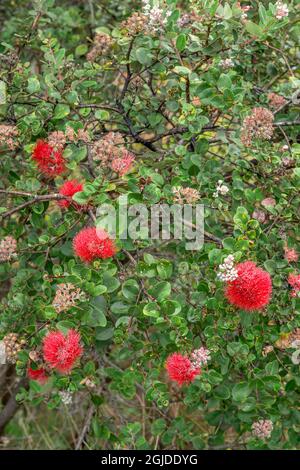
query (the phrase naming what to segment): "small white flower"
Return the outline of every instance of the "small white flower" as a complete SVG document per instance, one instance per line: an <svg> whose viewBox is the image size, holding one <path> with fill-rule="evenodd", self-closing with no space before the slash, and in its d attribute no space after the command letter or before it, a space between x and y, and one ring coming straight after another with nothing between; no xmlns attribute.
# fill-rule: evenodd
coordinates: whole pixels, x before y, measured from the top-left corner
<svg viewBox="0 0 300 470"><path fill-rule="evenodd" d="M280 20L281 19L287 16L288 16L289 12L288 6L287 4L283 4L281 1L277 1L275 5L276 6L276 10L275 14L276 18Z"/></svg>
<svg viewBox="0 0 300 470"><path fill-rule="evenodd" d="M195 370L199 368L203 365L207 365L208 361L211 360L210 351L207 349L203 347L200 348L192 352L191 357L192 366Z"/></svg>
<svg viewBox="0 0 300 470"><path fill-rule="evenodd" d="M222 59L219 64L221 68L226 69L228 69L234 67L234 63L232 59L230 58L225 58L227 59Z"/></svg>
<svg viewBox="0 0 300 470"><path fill-rule="evenodd" d="M235 280L238 276L238 272L234 266L234 256L232 255L228 255L225 259L223 264L219 265L219 271L217 274L217 276L221 281L226 282L230 282Z"/></svg>
<svg viewBox="0 0 300 470"><path fill-rule="evenodd" d="M225 185L221 185L219 189L219 192L223 195L227 194L229 192L229 188Z"/></svg>
<svg viewBox="0 0 300 470"><path fill-rule="evenodd" d="M220 194L223 196L227 194L228 194L229 190L228 186L224 184L222 180L219 180L217 184L216 190L214 194L213 193L213 197L217 198Z"/></svg>
<svg viewBox="0 0 300 470"><path fill-rule="evenodd" d="M59 393L62 403L67 406L71 404L72 404L73 398L73 394L71 392L67 391L59 391Z"/></svg>
<svg viewBox="0 0 300 470"><path fill-rule="evenodd" d="M291 359L293 364L298 365L300 364L300 349L297 349L292 355Z"/></svg>
<svg viewBox="0 0 300 470"><path fill-rule="evenodd" d="M158 31L163 28L163 27L167 22L168 19L171 14L171 11L167 10L165 11L158 5L151 6L150 1L148 0L142 0L143 6L143 12L149 19L148 27L149 31Z"/></svg>

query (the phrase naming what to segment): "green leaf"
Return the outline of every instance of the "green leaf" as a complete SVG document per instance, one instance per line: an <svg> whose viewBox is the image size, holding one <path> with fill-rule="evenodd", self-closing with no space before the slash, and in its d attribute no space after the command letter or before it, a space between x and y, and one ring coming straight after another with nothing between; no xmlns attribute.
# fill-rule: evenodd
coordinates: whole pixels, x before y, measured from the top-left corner
<svg viewBox="0 0 300 470"><path fill-rule="evenodd" d="M152 317L159 317L160 315L159 309L158 305L154 302L149 302L143 309L143 311L144 315Z"/></svg>
<svg viewBox="0 0 300 470"><path fill-rule="evenodd" d="M81 146L83 147L76 147L72 149L71 160L72 161L74 161L78 163L86 158L87 153L87 149L86 146Z"/></svg>
<svg viewBox="0 0 300 470"><path fill-rule="evenodd" d="M258 25L254 23L251 21L247 21L245 27L248 32L253 36L259 38L261 37L263 33L263 29Z"/></svg>
<svg viewBox="0 0 300 470"><path fill-rule="evenodd" d="M135 53L137 59L141 64L146 65L150 65L153 58L153 57L149 49L142 47L141 47L137 49Z"/></svg>
<svg viewBox="0 0 300 470"><path fill-rule="evenodd" d="M230 391L229 387L228 387L224 385L221 385L214 389L214 393L215 397L221 399L225 400L230 398Z"/></svg>
<svg viewBox="0 0 300 470"><path fill-rule="evenodd" d="M208 381L212 384L218 384L223 381L223 379L222 375L218 372L212 369L208 372Z"/></svg>
<svg viewBox="0 0 300 470"><path fill-rule="evenodd" d="M110 274L106 273L104 273L103 278L103 283L107 288L107 292L110 293L114 292L120 285L120 281L116 278L112 277Z"/></svg>
<svg viewBox="0 0 300 470"><path fill-rule="evenodd" d="M238 357L242 355L245 355L249 353L249 348L247 345L240 342L229 342L226 348L229 355L233 357ZM249 316L248 312L247 315Z"/></svg>
<svg viewBox="0 0 300 470"><path fill-rule="evenodd" d="M89 196L84 193L83 191L79 191L72 196L72 200L73 200L79 204L83 204L82 205L87 203L89 199Z"/></svg>
<svg viewBox="0 0 300 470"><path fill-rule="evenodd" d="M227 2L224 7L223 14L224 19L228 20L229 19L232 17L232 11L230 6Z"/></svg>
<svg viewBox="0 0 300 470"><path fill-rule="evenodd" d="M140 287L138 283L135 279L129 279L123 283L122 288L122 292L125 298L130 301L135 301L139 293L140 289Z"/></svg>
<svg viewBox="0 0 300 470"><path fill-rule="evenodd" d="M64 335L68 333L69 330L74 328L75 326L74 322L73 322L69 320L64 320L57 323L56 322L56 326Z"/></svg>
<svg viewBox="0 0 300 470"><path fill-rule="evenodd" d="M94 305L94 307L90 314L88 321L88 325L95 327L99 326L101 327L105 327L107 323L107 320L105 315L103 311L96 306L98 305Z"/></svg>
<svg viewBox="0 0 300 470"><path fill-rule="evenodd" d="M59 104L55 107L53 119L58 120L63 119L67 116L68 116L70 112L70 107L67 105L63 104Z"/></svg>
<svg viewBox="0 0 300 470"><path fill-rule="evenodd" d="M123 302L119 301L114 303L113 303L110 308L111 311L116 314L122 314L127 313L129 309L129 305Z"/></svg>
<svg viewBox="0 0 300 470"><path fill-rule="evenodd" d="M46 319L49 320L55 319L57 317L57 313L54 307L50 306L46 306L48 307L45 307L44 314Z"/></svg>
<svg viewBox="0 0 300 470"><path fill-rule="evenodd" d="M232 87L232 82L228 74L226 74L222 73L217 83L217 85L220 90L231 89Z"/></svg>
<svg viewBox="0 0 300 470"><path fill-rule="evenodd" d="M275 375L278 374L279 370L279 364L277 360L274 360L266 365L265 369L267 374L271 375Z"/></svg>
<svg viewBox="0 0 300 470"><path fill-rule="evenodd" d="M226 237L228 238L224 238L222 244L223 242L223 247L228 250L233 251L234 251L235 243L235 239L231 237Z"/></svg>
<svg viewBox="0 0 300 470"><path fill-rule="evenodd" d="M74 90L73 90L66 94L66 98L69 103L72 104L78 104L79 102L79 98L78 93Z"/></svg>
<svg viewBox="0 0 300 470"><path fill-rule="evenodd" d="M276 262L277 261L272 260L268 260L264 262L264 266L267 271L271 274L274 274L276 270L277 267Z"/></svg>
<svg viewBox="0 0 300 470"><path fill-rule="evenodd" d="M251 391L251 390L247 382L241 382L239 383L234 385L233 389L232 390L232 396L234 400L238 402L242 402L246 401L246 400L249 395Z"/></svg>
<svg viewBox="0 0 300 470"><path fill-rule="evenodd" d="M101 341L106 341L112 338L114 334L114 328L110 327L111 328L99 329L97 327L96 334L96 340Z"/></svg>
<svg viewBox="0 0 300 470"><path fill-rule="evenodd" d="M211 250L210 250L208 255L211 266L212 265L220 264L222 257L222 251L219 249L215 248Z"/></svg>
<svg viewBox="0 0 300 470"><path fill-rule="evenodd" d="M180 313L182 309L181 305L179 302L171 300L166 300L161 303L161 307L164 314L167 315L176 315Z"/></svg>
<svg viewBox="0 0 300 470"><path fill-rule="evenodd" d="M99 296L107 292L107 287L103 285L95 285L91 290L91 294L94 296Z"/></svg>
<svg viewBox="0 0 300 470"><path fill-rule="evenodd" d="M183 33L181 33L177 38L176 43L176 47L178 50L180 52L184 50L186 46L186 35Z"/></svg>
<svg viewBox="0 0 300 470"><path fill-rule="evenodd" d="M81 44L76 47L75 52L76 57L80 57L85 55L86 54L88 50L88 46L85 44Z"/></svg>
<svg viewBox="0 0 300 470"><path fill-rule="evenodd" d="M161 260L157 265L157 270L159 277L163 279L167 279L171 277L173 270L173 265L170 261L166 260Z"/></svg>
<svg viewBox="0 0 300 470"><path fill-rule="evenodd" d="M39 90L40 92L40 83L37 77L36 76L28 78L28 82L27 91L30 93L37 93Z"/></svg>
<svg viewBox="0 0 300 470"><path fill-rule="evenodd" d="M106 305L106 301L104 297L102 296L98 296L92 300L91 305L92 309L89 314L87 320L87 324L94 327L101 326L101 327L105 327L107 323L106 317L105 313L107 308Z"/></svg>
<svg viewBox="0 0 300 470"><path fill-rule="evenodd" d="M149 290L149 294L155 299L159 302L169 297L169 296L171 292L171 284L168 282L160 282L150 289Z"/></svg>
<svg viewBox="0 0 300 470"><path fill-rule="evenodd" d="M235 214L233 218L235 224L237 228L239 228L243 230L246 228L247 224L250 219L250 217L246 208L241 206L239 207L238 207Z"/></svg>
<svg viewBox="0 0 300 470"><path fill-rule="evenodd" d="M174 73L181 75L189 75L191 74L191 70L188 68L184 66L176 66L174 69Z"/></svg>
<svg viewBox="0 0 300 470"><path fill-rule="evenodd" d="M263 4L260 1L259 6L259 13L260 21L262 24L266 24L268 20L268 14Z"/></svg>

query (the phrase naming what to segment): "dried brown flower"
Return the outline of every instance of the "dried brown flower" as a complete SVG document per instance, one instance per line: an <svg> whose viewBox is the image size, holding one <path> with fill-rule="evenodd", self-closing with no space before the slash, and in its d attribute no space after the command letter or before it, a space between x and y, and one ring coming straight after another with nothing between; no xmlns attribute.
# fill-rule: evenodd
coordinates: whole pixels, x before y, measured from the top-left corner
<svg viewBox="0 0 300 470"><path fill-rule="evenodd" d="M125 29L128 35L133 36L134 36L146 30L147 28L148 19L147 16L140 12L134 12L131 16L124 21L123 21L121 25L123 29Z"/></svg>
<svg viewBox="0 0 300 470"><path fill-rule="evenodd" d="M94 62L99 56L103 56L104 55L108 52L112 45L114 41L109 35L103 32L98 32L100 33L97 33L94 39L92 49L88 52L87 56L87 60L91 62Z"/></svg>
<svg viewBox="0 0 300 470"><path fill-rule="evenodd" d="M80 301L85 300L85 293L79 288L70 283L63 283L58 286L55 297L52 304L58 313L65 311L74 306Z"/></svg>
<svg viewBox="0 0 300 470"><path fill-rule="evenodd" d="M18 334L14 333L9 333L3 338L3 342L5 346L6 359L8 363L15 364L16 362L18 353L20 352L26 343L25 339L20 339Z"/></svg>
<svg viewBox="0 0 300 470"><path fill-rule="evenodd" d="M270 140L273 134L274 130L273 124L274 116L272 112L262 107L258 107L253 109L251 114L244 119L241 132L241 140L244 145L248 147L251 146L253 139Z"/></svg>
<svg viewBox="0 0 300 470"><path fill-rule="evenodd" d="M121 134L117 132L110 132L101 139L95 142L92 146L91 150L92 156L95 161L101 161L102 165L106 165L113 160L122 157L123 147L119 147L125 142Z"/></svg>
<svg viewBox="0 0 300 470"><path fill-rule="evenodd" d="M267 97L271 108L272 108L275 110L279 109L287 103L287 100L282 96L272 92L267 95Z"/></svg>
<svg viewBox="0 0 300 470"><path fill-rule="evenodd" d="M199 193L196 189L188 187L184 188L180 186L178 187L174 187L172 191L173 193L173 201L178 204L193 204L197 202L200 198L200 194Z"/></svg>
<svg viewBox="0 0 300 470"><path fill-rule="evenodd" d="M12 237L8 236L6 237L0 241L0 262L4 262L8 261L17 254L17 244L16 240Z"/></svg>
<svg viewBox="0 0 300 470"><path fill-rule="evenodd" d="M0 146L4 146L8 147L9 150L13 150L18 146L18 142L17 138L18 136L18 131L16 127L11 125L0 125Z"/></svg>

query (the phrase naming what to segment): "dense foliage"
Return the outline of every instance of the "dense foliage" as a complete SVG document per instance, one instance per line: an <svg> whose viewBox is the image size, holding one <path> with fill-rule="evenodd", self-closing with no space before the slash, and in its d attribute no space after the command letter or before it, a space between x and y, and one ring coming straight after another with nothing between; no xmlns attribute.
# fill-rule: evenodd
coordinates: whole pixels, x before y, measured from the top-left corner
<svg viewBox="0 0 300 470"><path fill-rule="evenodd" d="M31 415L43 423L42 415L52 424L58 408L68 414L75 407L76 430L64 440L54 441L58 423L47 425L48 440L42 446L89 448L176 449L299 449L300 413L299 405L300 275L297 251L299 247L300 122L299 105L299 4L205 0L164 1L64 0L2 1L0 7L0 175L0 262L1 295L0 334L5 349L6 364L1 366L0 428L9 445L16 446L17 435L32 431ZM104 203L120 205L125 194L131 204L185 203L205 205L205 243L201 250L187 251L184 240L112 240L104 237L96 247L94 227L97 207Z"/></svg>

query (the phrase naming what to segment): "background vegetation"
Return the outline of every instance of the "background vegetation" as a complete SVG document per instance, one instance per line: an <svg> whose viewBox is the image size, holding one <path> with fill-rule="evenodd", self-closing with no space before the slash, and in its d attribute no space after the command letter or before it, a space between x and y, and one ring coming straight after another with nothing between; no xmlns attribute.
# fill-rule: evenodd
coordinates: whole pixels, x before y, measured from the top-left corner
<svg viewBox="0 0 300 470"><path fill-rule="evenodd" d="M297 251L299 244L300 123L299 106L299 3L288 2L288 16L275 17L279 6L265 1L243 3L194 0L160 2L160 20L139 1L81 0L0 1L0 174L0 241L11 235L17 242L16 254L0 264L1 294L0 339L14 332L22 343L15 362L0 366L0 412L1 446L5 448L48 449L227 449L299 449L300 411L299 404L299 364L292 358L294 341L300 338L300 301L297 289L293 291L288 282L289 274L299 275L299 264L287 257L287 249ZM117 205L121 195L127 194L131 203L174 202L177 187L194 189L205 208L205 244L201 251L186 251L184 241L119 241L116 257L86 265L73 255L72 240L81 228L93 224L96 208L105 201ZM239 261L252 260L271 274L273 286L272 300L264 310L249 313L231 306L224 295L224 283L217 278L218 267L230 253ZM64 333L71 328L80 332L84 351L80 361L68 376L53 372L45 385L27 378L27 369L41 366L41 345L46 332L57 329ZM66 173L50 179L41 174L31 156L35 143L57 131L65 132L68 127L88 132L89 139L65 142ZM166 374L165 361L172 352L187 354L202 346L210 350L211 359L193 383L179 387ZM104 141L110 131L121 133L123 145L136 159L128 174L118 176L104 160ZM72 283L87 295L84 300L59 314L52 303L59 283ZM73 201L89 207L80 211L76 205L63 210L55 199L64 180L76 178L85 185ZM274 428L268 440L252 435L252 424L260 420L271 420ZM253 108L266 108L274 114L269 122L261 113L253 128L246 117L253 115ZM116 146L109 133L108 145ZM143 15L131 17L143 9Z"/></svg>

